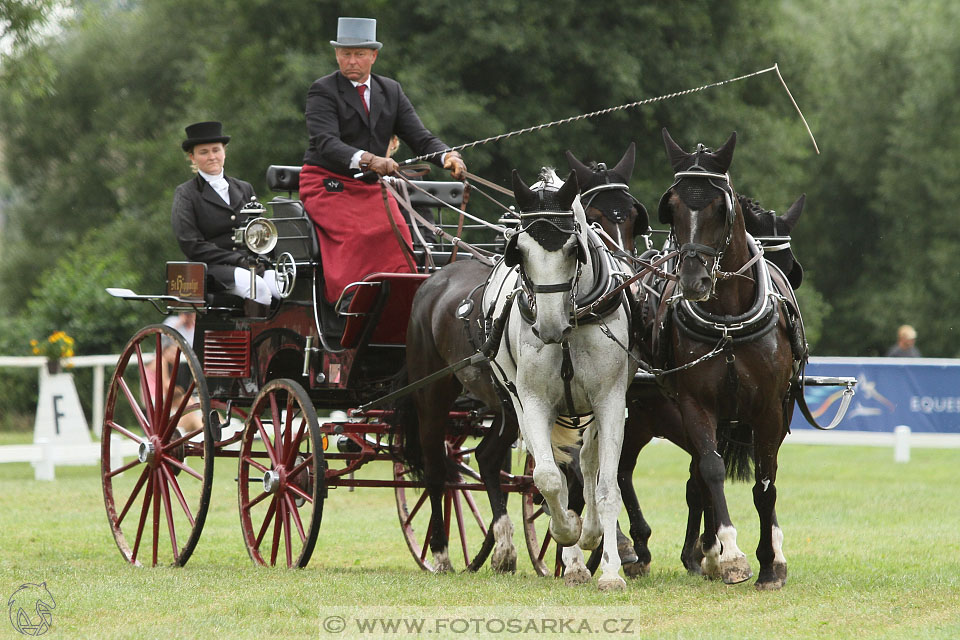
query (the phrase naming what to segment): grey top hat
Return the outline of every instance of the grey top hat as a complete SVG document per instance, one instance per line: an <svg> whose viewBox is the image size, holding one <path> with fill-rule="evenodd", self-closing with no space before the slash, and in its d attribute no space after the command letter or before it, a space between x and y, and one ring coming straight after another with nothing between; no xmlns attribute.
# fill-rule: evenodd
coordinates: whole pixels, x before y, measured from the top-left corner
<svg viewBox="0 0 960 640"><path fill-rule="evenodd" d="M360 48L370 48L379 50L383 45L376 40L376 20L368 18L340 17L338 23L337 40L329 42L335 47Z"/></svg>

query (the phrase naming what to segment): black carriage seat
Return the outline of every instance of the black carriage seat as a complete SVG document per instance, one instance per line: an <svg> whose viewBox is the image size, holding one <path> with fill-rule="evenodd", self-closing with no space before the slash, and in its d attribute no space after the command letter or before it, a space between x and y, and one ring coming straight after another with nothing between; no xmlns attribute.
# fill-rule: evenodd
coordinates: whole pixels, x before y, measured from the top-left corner
<svg viewBox="0 0 960 640"><path fill-rule="evenodd" d="M440 243L434 231L438 220L454 220L457 214L449 209L445 204L459 209L463 206L464 192L464 183L452 181L425 181L413 180L412 183L417 187L406 187L412 207L429 222L430 226L419 223L418 227L425 241L430 244L431 253L435 266L442 266L449 263L452 253L450 243ZM412 230L412 222L408 212L401 206L401 212L411 228L414 241L414 251L419 265L424 265L425 252L416 235ZM392 182L399 191L404 186L398 181ZM460 257L473 257L467 252L458 252Z"/></svg>

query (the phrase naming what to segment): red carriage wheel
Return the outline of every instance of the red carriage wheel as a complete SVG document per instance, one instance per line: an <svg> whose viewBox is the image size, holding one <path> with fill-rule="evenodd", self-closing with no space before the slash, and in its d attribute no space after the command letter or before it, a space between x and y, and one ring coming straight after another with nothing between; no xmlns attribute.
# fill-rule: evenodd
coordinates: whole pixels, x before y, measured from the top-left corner
<svg viewBox="0 0 960 640"><path fill-rule="evenodd" d="M315 546L320 526L325 495L325 469L318 418L308 394L299 383L288 379L277 379L266 384L255 399L242 436L239 458L238 487L241 528L244 541L253 562L263 565L306 566Z"/></svg>
<svg viewBox="0 0 960 640"><path fill-rule="evenodd" d="M477 570L483 565L492 548L492 541L486 541L491 512L485 491L456 485L480 484L480 476L473 463L474 452L479 439L450 435L446 439L447 457L452 470L456 469L455 486L448 486L443 498L443 521L447 539L449 557L455 569ZM417 564L424 570L435 571L436 567L429 546L434 534L430 526L431 506L427 490L402 485L415 479L404 464L395 461L394 466L395 495L401 528L407 545Z"/></svg>
<svg viewBox="0 0 960 640"><path fill-rule="evenodd" d="M139 566L165 564L184 566L199 540L209 504L213 473L213 443L209 433L210 398L198 359L183 337L176 331L164 325L151 325L134 335L123 350L112 378L105 406L101 450L102 487L109 525L122 556L126 561Z"/></svg>

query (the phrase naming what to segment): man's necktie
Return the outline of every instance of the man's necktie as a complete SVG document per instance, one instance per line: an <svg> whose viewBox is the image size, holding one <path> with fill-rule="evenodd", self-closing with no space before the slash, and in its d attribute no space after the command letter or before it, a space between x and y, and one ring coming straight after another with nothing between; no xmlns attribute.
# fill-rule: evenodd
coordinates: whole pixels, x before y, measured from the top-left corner
<svg viewBox="0 0 960 640"><path fill-rule="evenodd" d="M365 97L365 93L368 87L364 84L358 84L357 88L359 95L367 114L369 115L369 107L367 104Z"/></svg>

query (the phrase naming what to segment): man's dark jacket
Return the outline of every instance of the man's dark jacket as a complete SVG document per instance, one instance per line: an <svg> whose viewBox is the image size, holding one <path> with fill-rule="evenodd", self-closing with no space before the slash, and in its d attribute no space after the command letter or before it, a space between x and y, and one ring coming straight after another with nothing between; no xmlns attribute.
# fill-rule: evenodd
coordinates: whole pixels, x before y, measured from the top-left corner
<svg viewBox="0 0 960 640"><path fill-rule="evenodd" d="M347 78L338 71L315 81L308 91L305 112L309 137L309 146L303 160L304 164L319 166L344 176L353 176L357 171L349 168L350 159L360 149L385 157L392 134L396 134L417 156L445 150L450 148L425 128L399 83L387 77L371 74L371 111L368 115L357 90ZM431 161L439 165L441 155L436 155Z"/></svg>
<svg viewBox="0 0 960 640"><path fill-rule="evenodd" d="M226 203L200 174L179 185L175 191L172 210L172 223L174 234L184 255L191 261L207 263L207 272L221 287L226 288L234 285L234 271L237 266L246 266L245 258L249 255L235 247L232 237L234 229L246 223L246 216L241 216L240 212L243 207L255 194L251 184L225 175L229 188L230 206Z"/></svg>

